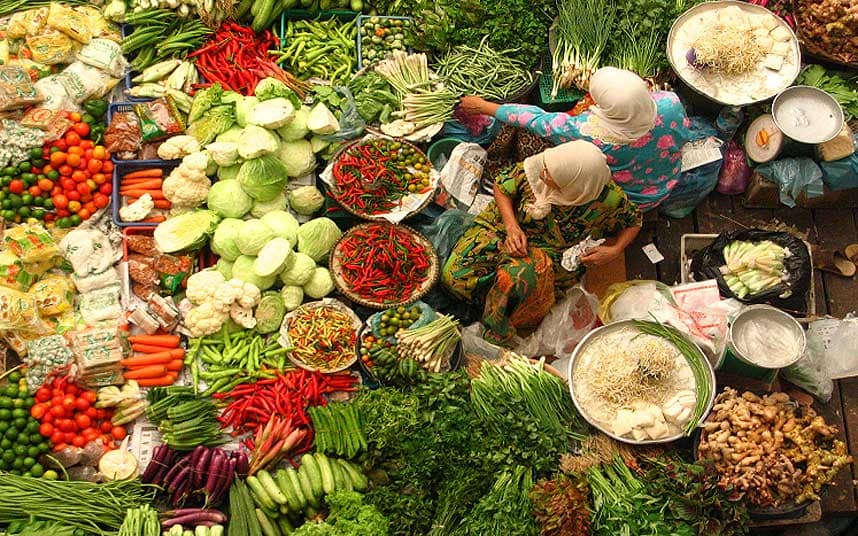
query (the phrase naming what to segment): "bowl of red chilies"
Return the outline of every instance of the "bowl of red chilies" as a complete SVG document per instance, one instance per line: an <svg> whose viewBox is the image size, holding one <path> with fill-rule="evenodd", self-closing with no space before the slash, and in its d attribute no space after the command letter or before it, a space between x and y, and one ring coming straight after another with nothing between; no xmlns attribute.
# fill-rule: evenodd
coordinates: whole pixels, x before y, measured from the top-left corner
<svg viewBox="0 0 858 536"><path fill-rule="evenodd" d="M346 211L360 218L370 220L382 220L388 215L405 212L407 217L423 210L432 198L438 179L427 156L417 147L405 141L382 138L369 138L352 143L343 148L333 159L331 170L331 195Z"/></svg>
<svg viewBox="0 0 858 536"><path fill-rule="evenodd" d="M381 309L409 304L422 298L436 282L439 274L438 256L429 240L409 227L382 222L372 222L356 226L346 232L332 250L330 261L331 274L338 290L354 302L366 307Z"/></svg>

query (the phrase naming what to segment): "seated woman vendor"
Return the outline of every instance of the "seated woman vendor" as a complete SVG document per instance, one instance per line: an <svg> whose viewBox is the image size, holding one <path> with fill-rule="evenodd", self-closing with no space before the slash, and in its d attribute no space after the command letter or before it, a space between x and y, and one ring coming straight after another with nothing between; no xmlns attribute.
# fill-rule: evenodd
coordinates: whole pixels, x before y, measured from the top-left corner
<svg viewBox="0 0 858 536"><path fill-rule="evenodd" d="M687 141L689 122L683 106L676 94L668 92L650 93L645 82L632 72L606 66L595 72L591 78L589 92L595 103L588 111L576 116L565 113L548 113L535 106L511 104L498 105L473 96L467 96L461 99L461 109L467 113L491 115L503 122L525 128L557 144L576 139L591 141L605 153L614 179L632 200L644 211L655 208L667 197L680 179L681 148Z"/></svg>
<svg viewBox="0 0 858 536"><path fill-rule="evenodd" d="M638 234L642 219L641 213L612 179L604 154L590 142L579 140L553 147L508 168L495 178L494 200L475 220L456 244L443 269L443 283L452 294L466 302L485 303L483 318L487 339L501 344L510 343L518 328L537 327L555 302L555 294L574 285L583 273L583 267L573 272L566 271L560 265L563 251L587 238L607 238L605 244L587 250L581 260L586 267L606 264L619 256Z"/></svg>

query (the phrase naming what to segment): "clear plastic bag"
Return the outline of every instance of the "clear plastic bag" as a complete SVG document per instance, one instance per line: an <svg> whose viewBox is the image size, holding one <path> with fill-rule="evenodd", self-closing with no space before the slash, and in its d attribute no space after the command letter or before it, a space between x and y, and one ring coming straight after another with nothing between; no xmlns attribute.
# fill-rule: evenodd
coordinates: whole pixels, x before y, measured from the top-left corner
<svg viewBox="0 0 858 536"><path fill-rule="evenodd" d="M747 188L752 172L748 164L744 150L735 140L730 140L728 143L722 166L718 178L717 191L726 195L734 195L743 193Z"/></svg>
<svg viewBox="0 0 858 536"><path fill-rule="evenodd" d="M826 353L826 358L830 365L831 377L835 379L858 376L858 340L858 318L853 314L849 314L842 320L831 334L831 341Z"/></svg>
<svg viewBox="0 0 858 536"><path fill-rule="evenodd" d="M432 224L420 226L416 229L430 240L438 254L440 265L443 267L453 248L458 241L473 222L474 216L466 212L456 209L452 209L446 211L436 218Z"/></svg>
<svg viewBox="0 0 858 536"><path fill-rule="evenodd" d="M823 174L819 165L810 158L804 157L800 158L785 158L758 167L754 170L761 175L778 184L780 202L789 207L795 207L796 199L803 193L809 198L821 196L824 191Z"/></svg>
<svg viewBox="0 0 858 536"><path fill-rule="evenodd" d="M806 350L804 356L796 363L782 370L781 374L784 379L805 390L826 404L831 398L834 386L829 369L825 348L825 343L819 336L815 336L811 329L808 333Z"/></svg>
<svg viewBox="0 0 858 536"><path fill-rule="evenodd" d="M334 134L320 137L323 141L336 142L355 139L363 133L367 125L358 111L355 100L351 92L347 87L341 86L337 86L333 89L343 97L345 104L341 107L342 113L339 119L339 130Z"/></svg>
<svg viewBox="0 0 858 536"><path fill-rule="evenodd" d="M586 291L580 285L567 290L564 298L554 305L537 330L531 335L518 344L515 351L523 356L536 357L546 355L553 355L561 358L568 357L583 337L593 329L599 321L597 313L599 304L596 296Z"/></svg>

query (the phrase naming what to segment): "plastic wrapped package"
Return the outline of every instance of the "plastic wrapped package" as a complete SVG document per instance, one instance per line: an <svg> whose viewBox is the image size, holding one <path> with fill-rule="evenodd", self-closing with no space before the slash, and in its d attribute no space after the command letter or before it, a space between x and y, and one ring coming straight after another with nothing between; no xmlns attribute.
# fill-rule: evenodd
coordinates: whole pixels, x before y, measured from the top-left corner
<svg viewBox="0 0 858 536"><path fill-rule="evenodd" d="M38 332L45 330L45 325L39 315L35 299L28 294L5 287L0 287L0 329L7 330L20 330Z"/></svg>
<svg viewBox="0 0 858 536"><path fill-rule="evenodd" d="M122 53L121 45L114 40L99 38L101 39L93 39L78 52L76 58L80 61L88 65L105 71L115 78L122 78L128 65Z"/></svg>
<svg viewBox="0 0 858 536"><path fill-rule="evenodd" d="M48 65L66 64L74 61L81 45L65 34L57 30L51 28L47 28L36 34L28 35L26 38L27 45L32 55L32 59L36 62Z"/></svg>
<svg viewBox="0 0 858 536"><path fill-rule="evenodd" d="M41 316L52 316L60 314L72 309L75 290L74 284L70 278L62 275L49 275L36 282L29 290L29 294L34 297Z"/></svg>
<svg viewBox="0 0 858 536"><path fill-rule="evenodd" d="M858 353L856 349L858 345L858 317L850 313L844 319L840 320L831 333L830 344L827 349L826 358L830 365L831 376L836 379L850 377L858 375Z"/></svg>
<svg viewBox="0 0 858 536"><path fill-rule="evenodd" d="M32 340L27 343L27 356L25 360L28 366L27 377L28 390L35 392L52 372L67 366L73 361L74 356L65 338L59 335L50 335Z"/></svg>
<svg viewBox="0 0 858 536"><path fill-rule="evenodd" d="M59 249L51 234L40 224L26 224L16 226L6 230L4 236L4 242L6 247L25 263L35 263L51 260L59 254Z"/></svg>
<svg viewBox="0 0 858 536"><path fill-rule="evenodd" d="M50 6L46 22L47 26L62 32L80 43L85 44L89 43L93 36L90 27L90 22L85 14L79 12L72 8L57 2L52 2Z"/></svg>
<svg viewBox="0 0 858 536"><path fill-rule="evenodd" d="M796 363L784 369L780 373L784 379L805 390L826 404L832 397L834 384L829 371L824 341L814 336L812 330L808 332L806 350L804 356Z"/></svg>
<svg viewBox="0 0 858 536"><path fill-rule="evenodd" d="M530 357L537 357L547 355L553 355L562 359L569 356L577 345L599 322L598 313L599 302L596 296L586 291L580 285L567 290L563 299L556 303L534 333L522 341L515 349L516 353Z"/></svg>
<svg viewBox="0 0 858 536"><path fill-rule="evenodd" d="M722 166L719 173L717 188L717 192L727 195L734 195L743 193L747 188L752 172L747 160L744 150L735 140L730 140L728 143Z"/></svg>
<svg viewBox="0 0 858 536"><path fill-rule="evenodd" d="M6 37L13 39L23 39L29 34L34 34L39 32L45 27L49 12L49 7L41 7L39 8L15 12L10 16L6 32Z"/></svg>
<svg viewBox="0 0 858 536"><path fill-rule="evenodd" d="M41 103L44 99L37 88L30 78L26 70L19 66L15 66L9 65L0 67L0 110L10 110L20 108L24 108L31 105Z"/></svg>
<svg viewBox="0 0 858 536"><path fill-rule="evenodd" d="M667 304L676 305L669 287L661 282L646 280L633 280L610 285L601 300L599 307L599 316L605 324L627 319L641 319L648 318L649 313Z"/></svg>
<svg viewBox="0 0 858 536"><path fill-rule="evenodd" d="M340 129L334 134L322 136L323 141L336 142L348 140L352 140L360 136L366 128L366 124L358 111L356 103L353 95L349 88L341 86L337 86L333 89L342 96L345 103L341 108L342 111L338 119Z"/></svg>
<svg viewBox="0 0 858 536"><path fill-rule="evenodd" d="M29 269L15 254L8 250L2 250L0 253L0 286L3 286L22 291L27 291L37 278L37 274L30 272Z"/></svg>
<svg viewBox="0 0 858 536"><path fill-rule="evenodd" d="M123 312L120 300L121 289L119 285L113 285L84 293L79 296L80 312L87 323L93 324L101 321L118 319L122 316Z"/></svg>

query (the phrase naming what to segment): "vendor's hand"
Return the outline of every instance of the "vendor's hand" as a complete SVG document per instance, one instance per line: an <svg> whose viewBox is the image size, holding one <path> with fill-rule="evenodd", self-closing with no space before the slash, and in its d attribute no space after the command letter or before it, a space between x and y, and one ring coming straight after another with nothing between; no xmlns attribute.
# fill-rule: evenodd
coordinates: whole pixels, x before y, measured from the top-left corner
<svg viewBox="0 0 858 536"><path fill-rule="evenodd" d="M510 256L517 257L523 257L527 255L527 238L525 234L519 226L515 225L516 226L510 226L506 229L507 237L504 243L504 248Z"/></svg>
<svg viewBox="0 0 858 536"><path fill-rule="evenodd" d="M489 103L484 99L478 96L469 95L461 97L459 104L459 109L466 114L474 115L485 114L485 105Z"/></svg>
<svg viewBox="0 0 858 536"><path fill-rule="evenodd" d="M615 246L600 245L589 249L580 257L581 262L588 267L601 266L609 263L618 257L619 257L622 252L622 248Z"/></svg>

